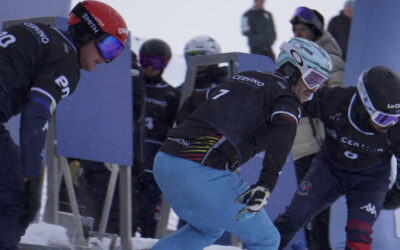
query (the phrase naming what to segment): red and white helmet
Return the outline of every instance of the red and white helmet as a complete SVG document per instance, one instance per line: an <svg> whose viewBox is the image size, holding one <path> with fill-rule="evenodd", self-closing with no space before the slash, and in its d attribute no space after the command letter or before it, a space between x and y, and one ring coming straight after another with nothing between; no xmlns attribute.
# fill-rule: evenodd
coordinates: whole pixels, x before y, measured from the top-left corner
<svg viewBox="0 0 400 250"><path fill-rule="evenodd" d="M70 30L74 40L80 44L78 45L84 45L94 39L96 44L106 61L110 61L119 55L119 54L125 46L128 36L128 31L126 23L119 13L112 7L102 2L91 0L86 0L79 3L72 9L68 22Z"/></svg>

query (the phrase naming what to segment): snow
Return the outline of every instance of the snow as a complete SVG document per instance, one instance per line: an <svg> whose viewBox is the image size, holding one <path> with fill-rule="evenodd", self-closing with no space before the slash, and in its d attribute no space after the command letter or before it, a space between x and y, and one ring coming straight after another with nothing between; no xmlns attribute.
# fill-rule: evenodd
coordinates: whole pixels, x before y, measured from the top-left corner
<svg viewBox="0 0 400 250"><path fill-rule="evenodd" d="M37 223L34 223L29 226L25 234L21 239L21 243L34 245L51 246L59 246L72 248L67 235L67 231L64 227L57 225L41 222ZM132 250L137 250L150 249L157 241L157 239L144 238L136 237L132 237ZM101 250L110 249L111 239L106 237L101 241L95 237L90 238L89 247L95 250ZM204 249L206 250L240 250L241 248L230 246L211 245L211 246ZM120 242L118 238L116 246L120 246Z"/></svg>

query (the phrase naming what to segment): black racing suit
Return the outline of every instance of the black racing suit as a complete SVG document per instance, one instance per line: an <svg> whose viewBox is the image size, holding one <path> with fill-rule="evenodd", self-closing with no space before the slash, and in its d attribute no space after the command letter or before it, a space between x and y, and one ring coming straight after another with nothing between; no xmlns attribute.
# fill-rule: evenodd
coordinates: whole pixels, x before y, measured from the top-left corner
<svg viewBox="0 0 400 250"><path fill-rule="evenodd" d="M145 102L138 106L144 106L143 123L143 129L140 134L135 131L135 152L143 152L144 166L143 172L138 174L134 192L134 199L133 203L134 211L134 230L140 227L140 232L143 237L155 237L157 219L157 214L159 210L161 202L161 192L154 180L152 171L154 158L167 134L172 127L174 123L179 103L180 91L170 85L160 76L152 78L145 77L145 93L142 98ZM140 143L142 134L144 137L144 144ZM139 162L137 159L135 162Z"/></svg>
<svg viewBox="0 0 400 250"><path fill-rule="evenodd" d="M4 124L13 116L21 113L20 142L20 148L16 146L5 127L0 125L0 190L0 249L15 249L29 222L25 220L26 210L21 207L21 196L24 191L23 177L37 179L41 177L41 154L44 147L45 139L49 121L56 104L63 98L71 94L76 88L80 75L80 63L77 49L68 35L51 26L26 22L18 25L11 26L0 33L0 122Z"/></svg>
<svg viewBox="0 0 400 250"><path fill-rule="evenodd" d="M389 183L390 169L390 163L392 155L400 156L400 128L398 124L391 128L388 133L377 133L370 124L370 116L364 108L359 98L355 87L339 88L324 88L315 93L314 98L303 105L305 115L321 119L325 127L326 138L313 163L312 167L303 180L289 206L274 222L281 234L281 248L288 244L296 232L316 215L329 206L342 195L346 196L348 207L347 236L346 249L357 249L370 245L372 241L370 236L373 224L379 215Z"/></svg>
<svg viewBox="0 0 400 250"><path fill-rule="evenodd" d="M239 74L215 88L208 90L206 94L198 93L196 98L206 99L194 112L176 128L171 131L160 149L162 151L179 157L198 162L204 165L219 169L229 169L234 170L258 153L266 150L266 155L263 162L264 167L260 175L259 184L267 187L272 191L275 186L280 171L286 160L294 139L298 119L300 119L301 111L300 103L296 95L292 92L288 83L278 75L254 71L247 71Z"/></svg>

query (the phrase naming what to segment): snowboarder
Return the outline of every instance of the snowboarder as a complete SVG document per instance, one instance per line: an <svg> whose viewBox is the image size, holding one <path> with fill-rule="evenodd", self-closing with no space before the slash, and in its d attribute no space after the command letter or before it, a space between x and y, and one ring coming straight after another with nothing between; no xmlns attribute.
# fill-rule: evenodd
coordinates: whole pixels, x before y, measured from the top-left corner
<svg viewBox="0 0 400 250"><path fill-rule="evenodd" d="M74 92L80 77L80 69L91 71L99 64L106 62L110 62L120 54L124 47L128 37L127 27L122 17L110 6L97 1L82 1L73 8L68 21L69 27L68 31L62 31L48 25L26 22L8 27L0 33L0 122L4 124L13 116L21 113L20 132L20 147L16 146L4 125L0 126L0 206L0 249L17 249L17 245L29 224L34 218L40 206L42 167L42 158L41 153L44 147L47 128L56 104Z"/></svg>
<svg viewBox="0 0 400 250"><path fill-rule="evenodd" d="M263 249L276 249L279 244L279 234L263 208L276 184L280 171L286 160L294 139L297 125L301 115L301 103L311 98L321 84L329 77L331 66L331 59L325 51L313 42L298 38L294 38L281 45L281 51L276 62L278 69L273 73L266 73L258 71L249 71L237 74L217 87L197 94L198 98L203 98L204 102L186 119L177 127L170 132L156 156L153 170L156 181L168 202L180 218L184 219L187 224L171 235L159 240L153 249L188 249L199 250L213 243L226 230L239 237L245 242L248 250ZM263 162L263 169L256 184L250 186L234 171L256 154L265 150L267 152Z"/></svg>
<svg viewBox="0 0 400 250"><path fill-rule="evenodd" d="M398 122L400 118L400 76L388 67L382 66L375 66L361 73L356 87L346 87L329 88L325 87L318 91L310 102L304 103L303 110L305 115L320 118L324 124L326 135L325 140L312 164L311 168L298 188L289 206L274 222L281 234L280 250L284 248L290 241L297 231L314 217L343 195L347 198L348 213L346 231L346 249L371 249L371 241L372 227L382 208L386 193L389 187L391 168L391 158L394 153L399 160L400 154L400 128ZM396 181L400 183L399 174Z"/></svg>

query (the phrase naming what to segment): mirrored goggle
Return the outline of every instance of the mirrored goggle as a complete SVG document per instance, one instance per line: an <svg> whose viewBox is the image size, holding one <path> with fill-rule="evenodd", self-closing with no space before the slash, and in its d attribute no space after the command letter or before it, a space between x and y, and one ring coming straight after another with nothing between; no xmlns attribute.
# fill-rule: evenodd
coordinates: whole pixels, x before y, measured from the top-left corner
<svg viewBox="0 0 400 250"><path fill-rule="evenodd" d="M161 57L153 56L145 54L140 54L140 62L141 66L145 68L149 66L150 66L155 70L161 70L165 68L168 62L169 61Z"/></svg>
<svg viewBox="0 0 400 250"><path fill-rule="evenodd" d="M309 68L304 74L303 72L302 78L304 82L309 89L313 89L317 88L323 84L327 79L327 77L318 72L313 69Z"/></svg>
<svg viewBox="0 0 400 250"><path fill-rule="evenodd" d="M400 114L398 115L394 115L386 114L382 112L378 111L375 111L371 118L374 123L381 127L385 127L396 124L399 120L400 118Z"/></svg>
<svg viewBox="0 0 400 250"><path fill-rule="evenodd" d="M304 7L298 7L295 12L292 18L292 20L296 20L296 18L300 19L300 21L301 21L313 24L319 29L321 29L323 26L322 22L318 19L314 11L308 8Z"/></svg>
<svg viewBox="0 0 400 250"><path fill-rule="evenodd" d="M115 37L108 34L106 34L97 39L96 44L97 47L100 53L107 63L110 62L120 54L124 48L124 45L117 39Z"/></svg>

